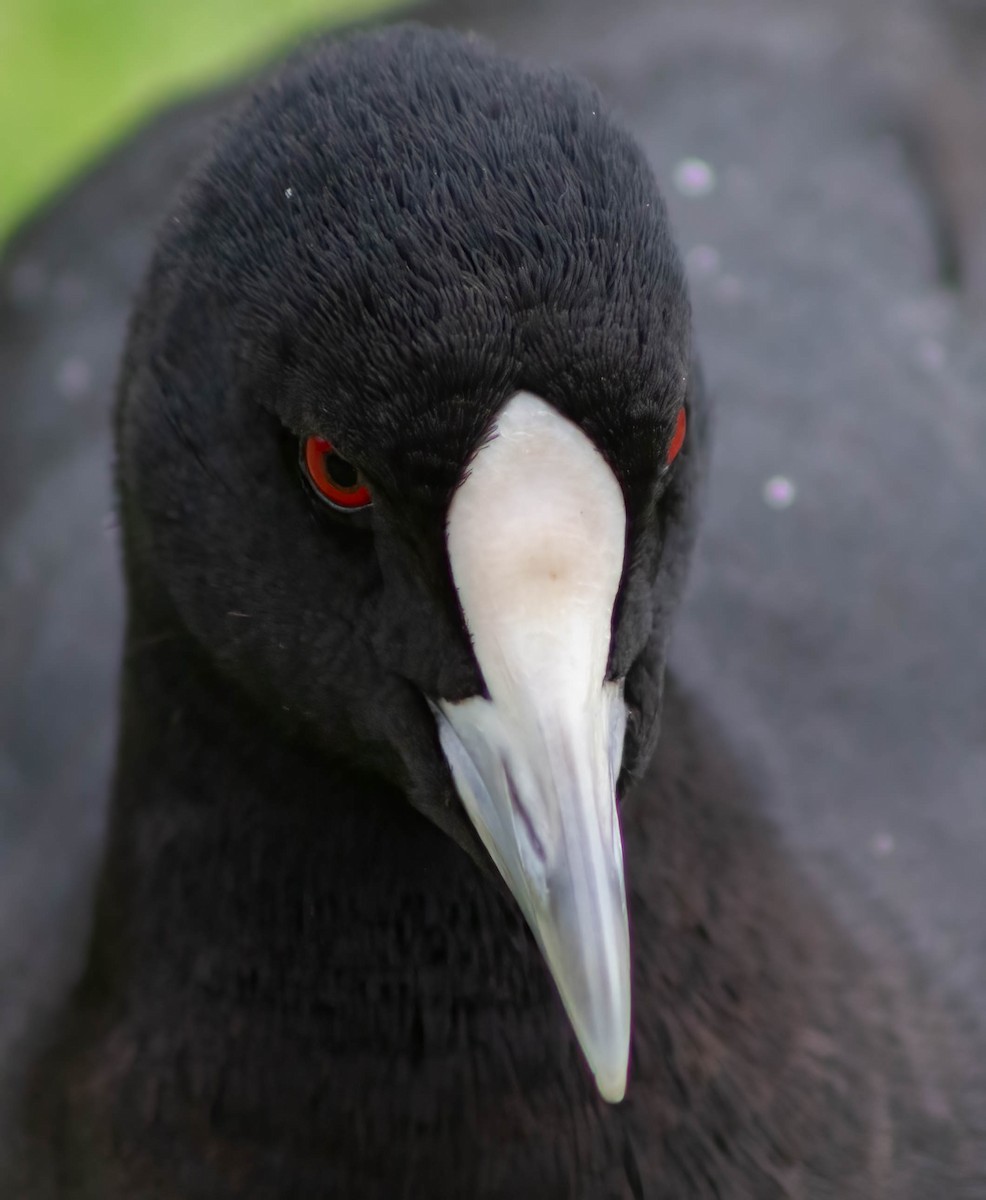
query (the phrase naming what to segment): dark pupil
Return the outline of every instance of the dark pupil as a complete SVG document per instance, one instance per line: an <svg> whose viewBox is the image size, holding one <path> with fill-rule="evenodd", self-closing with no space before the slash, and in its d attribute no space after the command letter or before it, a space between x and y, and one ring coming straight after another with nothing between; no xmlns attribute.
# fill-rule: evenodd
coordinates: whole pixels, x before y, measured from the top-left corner
<svg viewBox="0 0 986 1200"><path fill-rule="evenodd" d="M341 489L348 490L356 488L359 482L359 474L356 468L350 463L334 453L330 453L325 456L325 468L332 482Z"/></svg>

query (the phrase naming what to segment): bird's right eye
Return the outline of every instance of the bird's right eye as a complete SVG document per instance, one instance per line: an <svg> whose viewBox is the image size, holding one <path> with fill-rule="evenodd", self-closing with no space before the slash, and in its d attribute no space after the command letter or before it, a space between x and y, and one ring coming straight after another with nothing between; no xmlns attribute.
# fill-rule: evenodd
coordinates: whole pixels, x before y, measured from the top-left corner
<svg viewBox="0 0 986 1200"><path fill-rule="evenodd" d="M677 415L674 432L667 451L665 464L668 468L678 455L684 443L687 425L686 411L683 404Z"/></svg>
<svg viewBox="0 0 986 1200"><path fill-rule="evenodd" d="M372 494L364 478L357 468L337 453L331 441L317 436L311 436L303 440L301 447L301 461L303 470L310 485L320 499L337 509L349 511L367 508L372 504Z"/></svg>

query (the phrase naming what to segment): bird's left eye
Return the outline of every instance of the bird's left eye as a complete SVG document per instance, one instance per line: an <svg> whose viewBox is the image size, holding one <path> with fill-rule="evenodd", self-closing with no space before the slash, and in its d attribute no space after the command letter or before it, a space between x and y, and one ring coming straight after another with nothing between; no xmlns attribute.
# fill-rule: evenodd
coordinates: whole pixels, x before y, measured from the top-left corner
<svg viewBox="0 0 986 1200"><path fill-rule="evenodd" d="M683 445L686 433L687 422L685 406L679 408L673 435L667 451L666 460L666 466L670 466L678 455Z"/></svg>
<svg viewBox="0 0 986 1200"><path fill-rule="evenodd" d="M320 498L335 508L349 511L368 507L372 502L372 495L366 482L359 470L337 453L331 441L322 437L312 436L302 441L301 452L302 467L311 486Z"/></svg>

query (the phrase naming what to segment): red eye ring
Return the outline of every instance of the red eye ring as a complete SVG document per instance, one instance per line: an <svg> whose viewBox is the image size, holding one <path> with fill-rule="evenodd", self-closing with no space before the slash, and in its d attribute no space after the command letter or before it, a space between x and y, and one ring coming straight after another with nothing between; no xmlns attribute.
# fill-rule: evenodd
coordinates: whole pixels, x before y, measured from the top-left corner
<svg viewBox="0 0 986 1200"><path fill-rule="evenodd" d="M679 410L673 435L667 451L666 460L666 466L670 466L678 455L684 443L687 425L686 408L682 406Z"/></svg>
<svg viewBox="0 0 986 1200"><path fill-rule="evenodd" d="M372 502L372 495L361 474L337 454L330 440L312 435L303 441L302 448L302 461L309 482L320 498L338 509L353 510L368 507ZM332 460L346 468L346 473L353 476L353 483L335 478L331 471Z"/></svg>

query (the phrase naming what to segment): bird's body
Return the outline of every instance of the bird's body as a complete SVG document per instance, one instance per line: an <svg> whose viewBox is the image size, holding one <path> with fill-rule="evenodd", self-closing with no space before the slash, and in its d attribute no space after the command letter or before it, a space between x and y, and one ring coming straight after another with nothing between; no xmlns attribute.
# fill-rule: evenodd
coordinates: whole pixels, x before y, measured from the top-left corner
<svg viewBox="0 0 986 1200"><path fill-rule="evenodd" d="M187 697L189 680L164 644L148 649L154 701L142 718L171 728L159 759L131 765L161 772L161 798L151 796L125 860L141 921L128 963L98 961L64 1044L38 1070L46 1096L37 1108L31 1197L214 1199L227 1196L503 1198L514 1197L844 1197L930 1200L932 1184L959 1198L976 1163L956 1133L971 1116L960 1093L929 1104L930 1075L958 1062L962 1050L918 990L906 1008L854 949L784 859L774 837L756 814L741 769L706 718L673 686L665 702L665 738L624 822L630 908L634 924L634 1035L628 1099L609 1107L596 1094L538 951L515 908L450 840L408 810L402 796L371 778L332 773L319 756L272 738L249 708L194 674L198 704L177 713L162 674ZM229 788L222 801L196 799L206 745ZM343 823L310 797L315 789L354 806ZM103 929L119 881L104 882ZM176 786L191 798L175 812Z"/></svg>
<svg viewBox="0 0 986 1200"><path fill-rule="evenodd" d="M33 1079L28 1168L19 1186L30 1198L452 1197L926 1197L926 1160L941 1194L959 1196L972 1164L951 1131L966 1102L960 1088L946 1115L922 1092L922 1067L882 989L746 807L744 775L713 725L673 686L661 712L665 648L690 549L707 443L706 397L691 349L688 300L662 204L642 156L581 84L518 67L471 43L407 29L321 48L296 60L243 107L168 218L133 320L121 381L117 431L128 597L121 731L111 828L86 976ZM512 413L535 444L529 395L547 410L549 433L587 444L587 476L607 481L626 544L617 551L618 594L605 602L606 663L586 686L617 688L627 717L583 774L609 767L626 798L610 859L560 876L583 829L552 842L555 811L504 749L512 842L476 817L501 801L471 746L466 705L502 709L452 536L456 497L473 494ZM326 511L297 470L312 437L338 445L373 492L372 512ZM631 936L634 1030L627 1100L607 1106L578 1055L580 1043L603 1090L620 1094L620 905L610 895L625 861ZM601 998L582 982L564 903L590 884L612 988ZM582 745L549 728L545 743L564 761ZM612 794L586 787L604 830ZM946 1030L936 1053L956 1053Z"/></svg>

